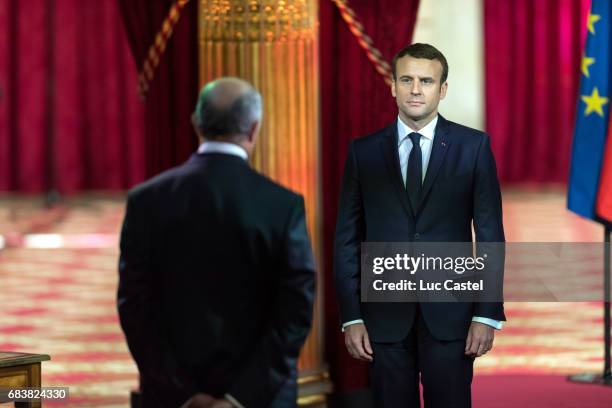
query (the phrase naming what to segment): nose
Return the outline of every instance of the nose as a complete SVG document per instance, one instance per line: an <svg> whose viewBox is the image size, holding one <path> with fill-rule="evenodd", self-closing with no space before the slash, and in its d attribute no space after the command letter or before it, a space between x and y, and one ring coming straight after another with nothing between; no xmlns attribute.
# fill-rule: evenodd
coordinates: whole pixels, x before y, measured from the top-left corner
<svg viewBox="0 0 612 408"><path fill-rule="evenodd" d="M412 81L411 94L416 95L420 95L421 93L421 88L420 81L416 80Z"/></svg>

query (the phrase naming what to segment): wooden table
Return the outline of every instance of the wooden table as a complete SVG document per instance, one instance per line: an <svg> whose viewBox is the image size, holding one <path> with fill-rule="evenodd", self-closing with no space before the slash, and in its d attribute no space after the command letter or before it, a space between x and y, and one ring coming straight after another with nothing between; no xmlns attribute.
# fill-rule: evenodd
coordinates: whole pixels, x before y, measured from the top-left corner
<svg viewBox="0 0 612 408"><path fill-rule="evenodd" d="M32 354L0 351L0 388L14 388L37 387L41 387L41 362L50 360L50 356L41 354ZM33 401L31 402L16 402L15 406L21 408L37 408L41 407L41 401Z"/></svg>

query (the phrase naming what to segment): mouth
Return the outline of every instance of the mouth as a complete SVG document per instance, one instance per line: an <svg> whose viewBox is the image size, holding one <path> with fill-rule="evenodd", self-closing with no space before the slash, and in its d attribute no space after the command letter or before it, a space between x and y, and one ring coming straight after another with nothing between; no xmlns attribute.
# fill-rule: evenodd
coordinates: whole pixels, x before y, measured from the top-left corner
<svg viewBox="0 0 612 408"><path fill-rule="evenodd" d="M407 102L409 106L417 107L420 106L424 105L424 102L416 101L409 101Z"/></svg>

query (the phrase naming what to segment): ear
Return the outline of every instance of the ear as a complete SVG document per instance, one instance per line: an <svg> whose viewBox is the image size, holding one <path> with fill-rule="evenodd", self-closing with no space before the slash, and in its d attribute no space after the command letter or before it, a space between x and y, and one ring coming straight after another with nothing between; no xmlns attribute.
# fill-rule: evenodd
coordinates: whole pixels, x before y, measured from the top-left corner
<svg viewBox="0 0 612 408"><path fill-rule="evenodd" d="M192 113L191 118L192 125L197 136L201 141L204 139L203 135L201 133L196 124L196 117L194 113L193 115Z"/></svg>
<svg viewBox="0 0 612 408"><path fill-rule="evenodd" d="M448 87L448 83L447 81L441 86L440 91L440 100L444 99L446 95Z"/></svg>
<svg viewBox="0 0 612 408"><path fill-rule="evenodd" d="M261 123L260 121L255 121L251 126L247 134L247 138L249 142L253 143L256 137L259 132Z"/></svg>
<svg viewBox="0 0 612 408"><path fill-rule="evenodd" d="M396 91L395 87L396 83L395 79L392 78L391 87L391 92L393 97L396 98Z"/></svg>

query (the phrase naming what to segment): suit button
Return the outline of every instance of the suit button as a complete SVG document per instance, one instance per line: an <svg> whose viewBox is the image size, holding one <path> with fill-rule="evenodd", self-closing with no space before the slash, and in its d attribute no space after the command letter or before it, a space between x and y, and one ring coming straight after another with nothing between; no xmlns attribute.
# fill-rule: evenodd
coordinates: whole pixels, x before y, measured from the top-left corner
<svg viewBox="0 0 612 408"><path fill-rule="evenodd" d="M415 233L414 235L414 239L419 239L420 238L420 234L419 233Z"/></svg>

